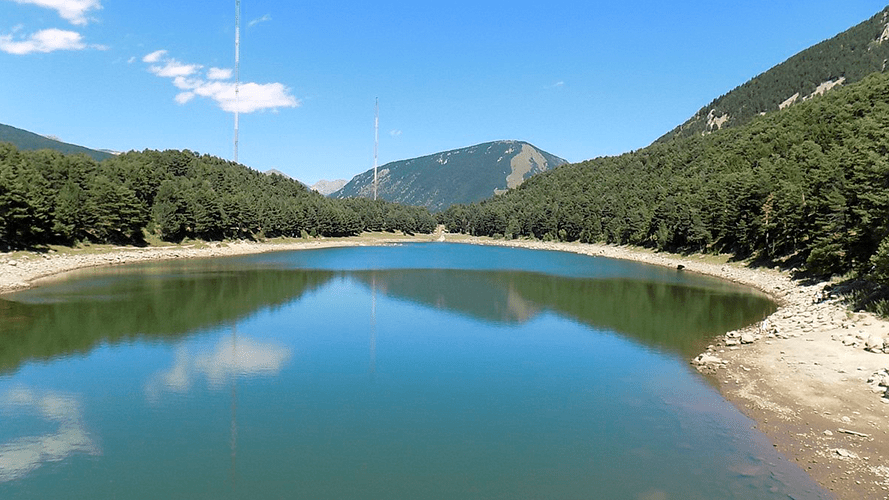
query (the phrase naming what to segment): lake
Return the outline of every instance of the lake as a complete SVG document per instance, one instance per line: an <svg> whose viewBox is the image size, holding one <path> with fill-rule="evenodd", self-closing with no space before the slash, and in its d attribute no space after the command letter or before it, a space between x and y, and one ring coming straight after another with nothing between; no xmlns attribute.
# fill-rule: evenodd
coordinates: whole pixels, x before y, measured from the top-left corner
<svg viewBox="0 0 889 500"><path fill-rule="evenodd" d="M767 439L687 363L715 336L762 319L776 308L764 295L715 279L670 269L577 254L441 243L351 247L121 266L75 272L36 288L0 297L0 498L410 498L684 499L689 498L831 498L797 467L775 451Z"/></svg>

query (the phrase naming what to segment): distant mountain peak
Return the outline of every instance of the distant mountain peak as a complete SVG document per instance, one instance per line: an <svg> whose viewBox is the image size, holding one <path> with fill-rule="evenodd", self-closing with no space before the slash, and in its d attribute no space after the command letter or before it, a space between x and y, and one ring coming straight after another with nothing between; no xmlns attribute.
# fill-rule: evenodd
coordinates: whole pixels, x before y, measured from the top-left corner
<svg viewBox="0 0 889 500"><path fill-rule="evenodd" d="M61 142L57 137L49 135L43 135L32 132L7 125L0 124L0 142L8 142L14 144L19 150L36 150L47 149L57 151L66 154L85 154L98 161L112 157L112 153L92 149L77 145Z"/></svg>
<svg viewBox="0 0 889 500"><path fill-rule="evenodd" d="M529 177L568 162L537 148L527 142L511 140L500 140L405 160L390 162L378 168L378 196L382 199L410 205L425 206L433 210L442 210L453 204L476 202L517 187ZM340 198L373 196L373 168L357 176L330 196Z"/></svg>
<svg viewBox="0 0 889 500"><path fill-rule="evenodd" d="M344 179L339 179L330 181L323 179L319 181L310 187L312 189L320 193L325 196L327 196L337 191L347 184L348 181Z"/></svg>
<svg viewBox="0 0 889 500"><path fill-rule="evenodd" d="M276 169L270 169L263 172L267 175L272 175L274 174L282 176L288 179L292 179L291 177L284 173Z"/></svg>

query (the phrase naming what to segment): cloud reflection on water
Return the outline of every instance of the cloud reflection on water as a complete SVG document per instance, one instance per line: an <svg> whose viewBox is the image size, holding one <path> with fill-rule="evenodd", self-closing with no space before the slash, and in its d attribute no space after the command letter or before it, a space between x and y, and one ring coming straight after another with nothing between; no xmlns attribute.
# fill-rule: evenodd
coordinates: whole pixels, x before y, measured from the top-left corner
<svg viewBox="0 0 889 500"><path fill-rule="evenodd" d="M75 453L98 455L101 451L85 430L83 424L83 411L80 399L74 395L50 391L41 392L25 388L19 388L7 392L0 400L0 412L13 414L14 416L31 415L59 424L58 430L43 435L22 437L0 444L0 482L10 481L23 477L45 463L61 461Z"/></svg>
<svg viewBox="0 0 889 500"><path fill-rule="evenodd" d="M196 351L183 346L176 351L174 363L170 368L155 375L146 385L146 393L150 401L156 401L165 390L181 394L187 392L198 379L203 378L211 388L218 389L234 376L276 376L290 358L291 352L289 347L269 342L262 342L248 338L225 337L221 339L211 351Z"/></svg>

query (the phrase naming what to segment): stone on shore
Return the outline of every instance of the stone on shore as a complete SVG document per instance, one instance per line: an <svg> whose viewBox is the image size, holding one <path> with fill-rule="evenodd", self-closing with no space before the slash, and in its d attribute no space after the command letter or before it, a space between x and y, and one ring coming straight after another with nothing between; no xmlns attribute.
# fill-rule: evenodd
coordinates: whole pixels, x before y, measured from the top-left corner
<svg viewBox="0 0 889 500"><path fill-rule="evenodd" d="M869 336L866 342L866 350L873 352L883 352L885 343L884 339L878 335L874 334Z"/></svg>

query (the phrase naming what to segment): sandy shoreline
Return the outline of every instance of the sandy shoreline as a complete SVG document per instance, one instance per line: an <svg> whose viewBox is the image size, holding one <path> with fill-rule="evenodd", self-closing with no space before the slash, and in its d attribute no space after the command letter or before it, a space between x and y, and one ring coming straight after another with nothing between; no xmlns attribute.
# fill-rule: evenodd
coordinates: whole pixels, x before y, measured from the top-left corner
<svg viewBox="0 0 889 500"><path fill-rule="evenodd" d="M839 498L889 499L889 397L879 375L889 368L889 355L874 348L876 339L884 339L889 354L889 323L867 314L851 313L834 299L822 300L825 283L806 285L792 281L786 273L765 269L751 269L739 263L720 263L699 255L683 256L615 246L527 241L507 241L447 235L449 241L563 251L643 262L701 273L752 286L772 296L781 306L764 327L760 324L740 332L730 332L718 339L692 363L713 380L723 395L750 417L781 451ZM100 249L40 254L32 253L0 254L0 293L27 288L43 278L82 268L155 260L227 256L278 251L445 239L440 234L411 237L367 237L266 243L236 242L187 246Z"/></svg>

